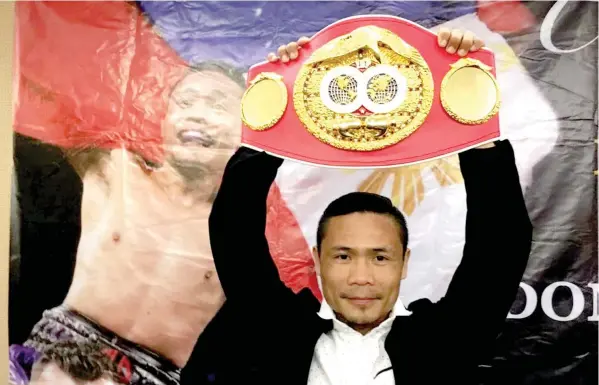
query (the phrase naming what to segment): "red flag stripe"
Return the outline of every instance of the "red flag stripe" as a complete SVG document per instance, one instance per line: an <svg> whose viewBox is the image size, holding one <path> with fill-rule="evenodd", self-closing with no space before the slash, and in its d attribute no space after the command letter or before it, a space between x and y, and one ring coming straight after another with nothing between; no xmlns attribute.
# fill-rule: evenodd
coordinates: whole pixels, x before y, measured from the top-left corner
<svg viewBox="0 0 599 385"><path fill-rule="evenodd" d="M266 236L268 240L271 253L280 273L282 281L295 292L307 287L311 289L315 296L320 300L322 299L316 276L310 247L307 242L296 218L285 202L277 185L273 184L268 197L267 206L267 215Z"/></svg>

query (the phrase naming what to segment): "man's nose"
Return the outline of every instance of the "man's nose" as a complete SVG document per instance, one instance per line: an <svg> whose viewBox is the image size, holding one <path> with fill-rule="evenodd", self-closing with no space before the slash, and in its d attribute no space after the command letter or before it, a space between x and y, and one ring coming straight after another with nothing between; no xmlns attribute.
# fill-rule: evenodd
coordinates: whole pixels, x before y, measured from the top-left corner
<svg viewBox="0 0 599 385"><path fill-rule="evenodd" d="M219 126L223 119L222 115L213 107L209 105L202 101L199 101L194 104L193 108L188 109L184 113L184 117L186 121L195 123L206 128L214 128Z"/></svg>
<svg viewBox="0 0 599 385"><path fill-rule="evenodd" d="M373 273L371 264L368 262L367 258L355 258L352 262L348 279L350 285L366 285L373 284Z"/></svg>
<svg viewBox="0 0 599 385"><path fill-rule="evenodd" d="M186 121L194 123L200 125L204 125L204 126L208 125L208 122L205 117L198 117L194 115L187 117Z"/></svg>

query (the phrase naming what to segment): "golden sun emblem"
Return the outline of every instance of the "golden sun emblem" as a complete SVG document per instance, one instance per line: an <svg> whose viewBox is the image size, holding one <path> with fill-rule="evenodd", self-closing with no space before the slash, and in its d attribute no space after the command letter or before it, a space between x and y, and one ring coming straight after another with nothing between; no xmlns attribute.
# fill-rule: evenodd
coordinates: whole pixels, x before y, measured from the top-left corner
<svg viewBox="0 0 599 385"><path fill-rule="evenodd" d="M395 206L399 207L405 215L410 216L419 204L423 201L425 194L424 185L422 179L422 172L427 169L431 170L440 186L444 187L454 184L463 183L463 178L460 170L458 155L433 160L413 165L386 169L381 169L373 171L358 187L358 191L381 194L388 181L392 178L392 189L390 198Z"/></svg>

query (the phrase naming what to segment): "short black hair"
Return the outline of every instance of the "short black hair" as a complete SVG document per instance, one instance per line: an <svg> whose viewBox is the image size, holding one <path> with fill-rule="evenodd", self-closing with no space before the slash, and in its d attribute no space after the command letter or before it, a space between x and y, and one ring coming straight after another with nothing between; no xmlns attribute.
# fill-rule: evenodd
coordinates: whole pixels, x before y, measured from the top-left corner
<svg viewBox="0 0 599 385"><path fill-rule="evenodd" d="M215 72L220 73L228 77L243 89L245 89L246 85L246 81L244 75L244 73L241 69L222 61L211 60L207 60L202 62L190 64L187 75L192 73L205 72ZM178 84L172 88L175 89ZM183 76L182 80L187 76Z"/></svg>
<svg viewBox="0 0 599 385"><path fill-rule="evenodd" d="M391 216L397 223L400 229L400 238L402 242L404 253L406 252L408 243L408 229L406 220L403 214L393 204L389 198L377 194L365 192L351 192L336 199L329 204L323 213L319 221L317 231L317 248L320 253L321 245L325 232L327 223L330 218L356 213L373 213Z"/></svg>
<svg viewBox="0 0 599 385"><path fill-rule="evenodd" d="M44 350L35 364L45 366L43 365L53 364L57 366L64 372L75 380L86 382L91 382L103 378L111 380L119 384L123 383L122 378L119 374L117 366L103 350L99 344L92 342L86 342L67 340L62 340L54 343Z"/></svg>

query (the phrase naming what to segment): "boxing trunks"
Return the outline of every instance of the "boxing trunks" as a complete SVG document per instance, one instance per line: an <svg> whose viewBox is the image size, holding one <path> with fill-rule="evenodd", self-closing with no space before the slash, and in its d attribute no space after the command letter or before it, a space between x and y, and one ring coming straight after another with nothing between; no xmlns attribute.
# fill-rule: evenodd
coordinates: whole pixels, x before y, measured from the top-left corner
<svg viewBox="0 0 599 385"><path fill-rule="evenodd" d="M171 362L157 354L122 338L95 323L84 316L64 306L61 306L44 312L42 319L36 324L29 338L24 344L24 348L33 348L36 352L41 352L56 341L68 339L95 342L106 348L105 352L117 363L120 374L125 383L132 385L179 385L180 379L180 369Z"/></svg>

